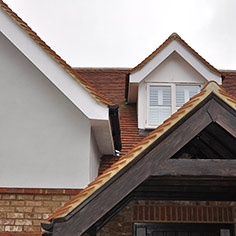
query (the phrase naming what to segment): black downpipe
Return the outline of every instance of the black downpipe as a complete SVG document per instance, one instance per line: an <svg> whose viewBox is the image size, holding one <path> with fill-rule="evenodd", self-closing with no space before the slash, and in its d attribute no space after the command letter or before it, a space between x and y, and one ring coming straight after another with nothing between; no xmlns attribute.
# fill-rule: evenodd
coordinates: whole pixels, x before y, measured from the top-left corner
<svg viewBox="0 0 236 236"><path fill-rule="evenodd" d="M110 105L109 108L109 115L113 138L115 150L116 150L120 151L122 148L121 141L120 130L119 113L119 106L117 105Z"/></svg>

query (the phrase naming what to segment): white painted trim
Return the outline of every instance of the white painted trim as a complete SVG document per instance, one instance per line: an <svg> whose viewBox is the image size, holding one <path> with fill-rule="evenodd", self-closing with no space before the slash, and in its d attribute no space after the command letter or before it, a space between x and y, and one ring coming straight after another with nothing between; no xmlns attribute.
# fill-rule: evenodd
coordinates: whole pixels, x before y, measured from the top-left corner
<svg viewBox="0 0 236 236"><path fill-rule="evenodd" d="M73 103L90 119L109 120L108 111L107 106L103 104L98 102L76 81L49 55L22 29L1 9L0 12L0 31L22 52L43 74Z"/></svg>
<svg viewBox="0 0 236 236"><path fill-rule="evenodd" d="M212 80L218 82L216 83L222 84L222 80L221 76L215 73L211 70L200 60L187 48L185 46L175 39L172 41L164 48L151 60L141 68L141 69L130 74L130 83L139 83L149 74L159 65L169 56L175 51L176 52L184 59L208 81Z"/></svg>
<svg viewBox="0 0 236 236"><path fill-rule="evenodd" d="M194 85L195 86L200 86L200 90L203 86L203 84L199 83L162 83L154 82L148 83L149 82L145 83L141 86L139 87L145 87L146 89L141 91L143 92L141 95L139 100L141 105L142 103L144 108L143 110L144 112L138 114L138 128L141 129L154 129L158 126L162 124L158 124L157 126L153 126L149 125L149 108L150 90L150 86L167 86L171 87L171 107L172 115L176 110L176 86L181 85L190 86ZM141 108L138 104L138 110L143 108Z"/></svg>
<svg viewBox="0 0 236 236"><path fill-rule="evenodd" d="M105 137L110 140L106 146L99 151L111 154L115 152L113 143L113 139L109 119L109 109L106 105L101 103L97 101L68 73L48 54L20 27L1 9L0 12L0 32L4 34L40 71L81 111L86 117L92 121L91 124L93 127L94 121L106 121L106 130L110 130L104 133L109 136ZM100 138L105 136L100 132L96 133L95 130L95 135Z"/></svg>

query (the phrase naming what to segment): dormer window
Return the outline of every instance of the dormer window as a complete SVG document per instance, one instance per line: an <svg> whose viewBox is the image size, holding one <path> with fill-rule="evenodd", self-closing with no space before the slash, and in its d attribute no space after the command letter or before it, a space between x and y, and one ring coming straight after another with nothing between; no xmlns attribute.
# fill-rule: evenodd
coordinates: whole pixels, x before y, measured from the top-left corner
<svg viewBox="0 0 236 236"><path fill-rule="evenodd" d="M138 127L142 134L141 130L150 129L154 129L170 116L191 98L191 97L200 92L200 87L203 87L209 81L215 81L219 84L222 84L221 73L202 58L175 33L174 33L158 48L150 55L134 68L130 71L129 78L127 103L137 103Z"/></svg>
<svg viewBox="0 0 236 236"><path fill-rule="evenodd" d="M200 85L194 85L172 84L159 84L151 83L147 85L148 89L148 97L147 102L148 100L147 124L147 128L154 128L159 125L165 120L169 117L184 104L193 96L200 92Z"/></svg>

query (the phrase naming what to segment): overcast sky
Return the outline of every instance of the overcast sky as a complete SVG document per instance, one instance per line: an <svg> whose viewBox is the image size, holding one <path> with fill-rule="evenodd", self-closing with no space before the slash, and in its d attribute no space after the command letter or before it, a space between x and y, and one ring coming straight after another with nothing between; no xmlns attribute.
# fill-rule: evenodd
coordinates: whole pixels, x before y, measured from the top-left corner
<svg viewBox="0 0 236 236"><path fill-rule="evenodd" d="M194 49L209 62L218 69L236 69L236 0L4 0L9 6L14 11L54 50L73 67L134 67L139 63L160 45L171 33L176 32Z"/></svg>

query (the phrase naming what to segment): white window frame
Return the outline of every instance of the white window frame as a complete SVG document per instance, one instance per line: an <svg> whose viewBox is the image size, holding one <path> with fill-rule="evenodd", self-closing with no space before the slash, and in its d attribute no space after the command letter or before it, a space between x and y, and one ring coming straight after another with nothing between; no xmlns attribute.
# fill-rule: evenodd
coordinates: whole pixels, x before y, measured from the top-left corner
<svg viewBox="0 0 236 236"><path fill-rule="evenodd" d="M153 126L149 124L149 120L150 96L150 87L153 86L164 86L171 87L171 113L172 115L175 111L176 113L176 86L198 86L200 87L200 91L203 86L203 84L197 83L157 83L154 82L150 83L146 83L145 88L146 86L147 95L146 99L147 103L146 102L146 107L145 112L146 110L145 124L145 128L148 129L153 129L162 124L159 124L155 126Z"/></svg>

